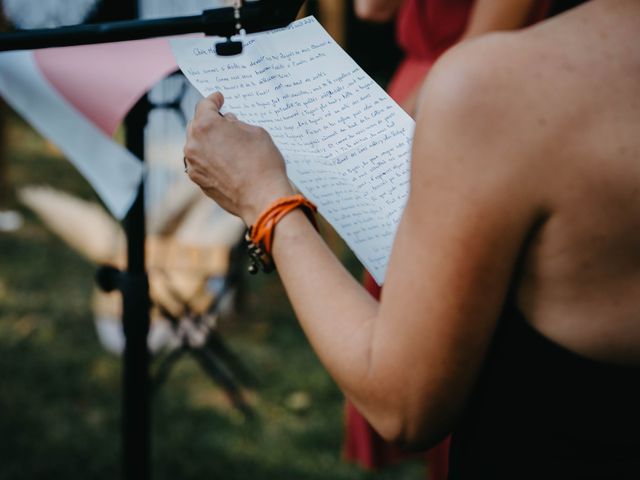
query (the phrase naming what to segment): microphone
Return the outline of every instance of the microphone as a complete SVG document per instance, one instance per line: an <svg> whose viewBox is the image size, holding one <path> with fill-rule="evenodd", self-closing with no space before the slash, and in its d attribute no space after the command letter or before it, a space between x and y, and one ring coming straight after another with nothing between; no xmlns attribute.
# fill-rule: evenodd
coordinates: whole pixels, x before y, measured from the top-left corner
<svg viewBox="0 0 640 480"><path fill-rule="evenodd" d="M198 15L144 20L133 20L99 23L47 29L37 29L0 34L0 51L4 51L114 42L193 33L202 33L230 38L238 32L236 14L237 8L227 7L207 10ZM241 27L247 34L284 27L296 18L304 0L246 0L240 7ZM242 45L229 40L221 45L219 54L226 55L241 53Z"/></svg>

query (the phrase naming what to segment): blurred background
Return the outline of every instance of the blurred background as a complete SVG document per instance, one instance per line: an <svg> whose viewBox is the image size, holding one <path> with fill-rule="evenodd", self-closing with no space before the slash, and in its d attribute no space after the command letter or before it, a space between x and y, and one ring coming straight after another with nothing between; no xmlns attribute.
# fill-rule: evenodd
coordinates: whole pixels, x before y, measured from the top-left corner
<svg viewBox="0 0 640 480"><path fill-rule="evenodd" d="M67 478L111 479L120 477L121 361L117 335L99 321L115 313L95 296L94 278L97 266L84 248L72 247L53 231L78 221L61 212L51 225L53 214L25 207L24 188L34 185L48 185L73 197L75 204L100 203L91 187L54 146L41 137L4 104L0 104L0 212L6 215L0 233L0 480ZM170 356L185 346L176 344L177 333L159 334L154 356L154 373L162 365L172 365L164 371L165 381L154 390L152 402L152 478L297 479L414 479L425 477L423 462L407 462L377 474L343 462L344 407L342 395L314 356L295 320L276 275L251 277L234 277L233 292L225 305L217 305L214 293L221 294L207 277L208 302L203 321L228 347L252 381L240 382L243 409L196 355ZM400 59L391 24L371 25L356 20L350 0L318 0L306 2L304 14L313 14L370 75L384 86ZM134 10L122 0L3 0L0 29L47 27L130 18ZM183 176L179 152L156 160L155 175L150 176L147 195L150 206L161 204L163 193ZM147 134L147 153L161 157L163 148L155 148L160 140L175 134L179 145L183 126L176 112L153 113ZM208 1L141 0L139 12L146 17L197 13L216 2ZM150 96L161 104L181 91L183 116L194 106L175 77L155 87ZM362 269L328 225L321 226L333 249L358 277ZM155 316L174 320L179 316L168 307ZM190 329L189 346L199 345ZM245 271L242 261L234 260L239 271ZM115 137L122 142L122 128Z"/></svg>

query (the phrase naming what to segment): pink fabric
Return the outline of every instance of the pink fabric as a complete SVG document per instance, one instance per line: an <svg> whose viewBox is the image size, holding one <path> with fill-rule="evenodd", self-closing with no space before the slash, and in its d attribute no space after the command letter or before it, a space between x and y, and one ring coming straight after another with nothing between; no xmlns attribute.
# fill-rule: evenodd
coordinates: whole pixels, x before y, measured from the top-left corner
<svg viewBox="0 0 640 480"><path fill-rule="evenodd" d="M65 99L108 135L112 135L127 113L142 95L161 79L178 68L167 39L150 39L125 42L44 49L34 51L34 58L44 76Z"/></svg>
<svg viewBox="0 0 640 480"><path fill-rule="evenodd" d="M419 457L420 454L409 454L382 439L372 428L351 402L347 401L345 407L345 421L348 426L344 447L344 455L346 460L355 462L368 469L378 469L393 464L411 457Z"/></svg>
<svg viewBox="0 0 640 480"><path fill-rule="evenodd" d="M418 59L432 64L444 52L459 41L466 29L474 4L474 0L405 0L398 14L396 25L396 31L397 41L403 50L407 58ZM545 18L549 11L552 0L536 0L530 12L525 24L530 25Z"/></svg>
<svg viewBox="0 0 640 480"><path fill-rule="evenodd" d="M397 18L396 29L397 40L407 57L432 63L447 49L456 43L465 31L474 1L470 0L406 0L402 6Z"/></svg>
<svg viewBox="0 0 640 480"><path fill-rule="evenodd" d="M419 88L433 64L430 60L418 59L420 58L407 57L401 62L388 86L388 93L396 102L401 103L413 92Z"/></svg>

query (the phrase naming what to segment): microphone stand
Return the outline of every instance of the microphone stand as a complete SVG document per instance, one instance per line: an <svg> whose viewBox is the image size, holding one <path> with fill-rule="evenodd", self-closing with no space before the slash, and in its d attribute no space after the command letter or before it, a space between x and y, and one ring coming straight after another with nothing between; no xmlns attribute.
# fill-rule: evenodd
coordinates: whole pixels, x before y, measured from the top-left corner
<svg viewBox="0 0 640 480"><path fill-rule="evenodd" d="M150 319L149 314L150 303L148 278L145 266L145 236L144 185L141 181L137 196L123 223L127 239L128 264L125 272L103 267L97 272L97 282L105 291L120 290L123 296L123 327L125 338L123 362L122 423L122 458L123 478L127 480L151 480L150 459L150 380L149 367L150 359L147 343ZM0 34L0 52L5 51L45 48L115 42L194 33L227 37L227 41L217 42L216 51L221 55L230 55L242 52L242 44L229 38L237 33L234 7L206 10L200 15L144 20L130 20L45 29L26 30ZM305 0L255 0L242 2L241 21L244 31L250 33L285 27L295 18ZM145 95L130 111L125 124L127 148L143 162L144 156L144 129L151 106Z"/></svg>
<svg viewBox="0 0 640 480"><path fill-rule="evenodd" d="M0 51L32 49L115 42L194 33L230 37L236 34L236 25L237 21L234 17L234 7L225 7L216 9L206 10L199 15L141 20L129 20L44 29L19 30L11 33L0 34ZM254 0L245 2L241 8L243 28L248 34L287 26L295 17L305 0Z"/></svg>

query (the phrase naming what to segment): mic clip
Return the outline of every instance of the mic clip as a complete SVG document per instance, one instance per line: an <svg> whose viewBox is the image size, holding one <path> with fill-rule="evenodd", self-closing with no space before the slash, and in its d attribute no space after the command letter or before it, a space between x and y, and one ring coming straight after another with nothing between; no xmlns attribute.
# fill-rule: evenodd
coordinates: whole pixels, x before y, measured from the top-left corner
<svg viewBox="0 0 640 480"><path fill-rule="evenodd" d="M218 42L215 46L216 54L220 56L233 56L241 54L243 51L243 45L242 41L231 40L231 38L227 38L227 40L222 42Z"/></svg>
<svg viewBox="0 0 640 480"><path fill-rule="evenodd" d="M233 40L228 36L226 41L215 44L216 52L219 56L233 56L241 54L243 50L243 45L242 41ZM243 5L243 0L234 0L233 7L233 11L236 33L239 35L243 33L242 27L241 16Z"/></svg>

